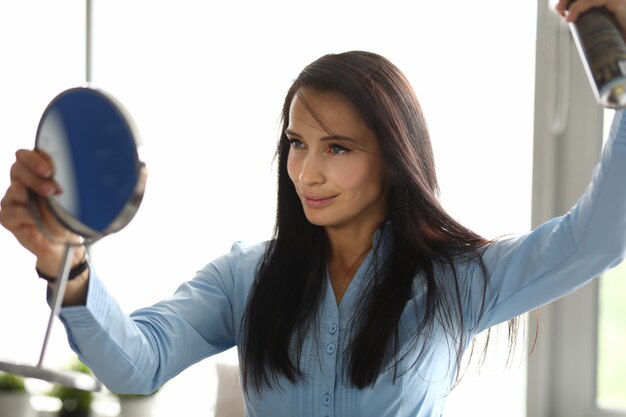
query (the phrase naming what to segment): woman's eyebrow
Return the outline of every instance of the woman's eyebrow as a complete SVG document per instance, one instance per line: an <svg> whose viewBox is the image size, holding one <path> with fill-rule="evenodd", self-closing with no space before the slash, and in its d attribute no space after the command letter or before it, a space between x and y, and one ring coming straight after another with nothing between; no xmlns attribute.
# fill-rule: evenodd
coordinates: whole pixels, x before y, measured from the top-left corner
<svg viewBox="0 0 626 417"><path fill-rule="evenodd" d="M331 135L324 136L319 139L323 142L326 141L335 141L348 142L356 145L360 145L361 143L360 141L354 138L347 136L343 135L329 134ZM288 136L303 139L302 135L301 135L291 130L287 129L283 132Z"/></svg>
<svg viewBox="0 0 626 417"><path fill-rule="evenodd" d="M288 136L299 137L297 138L301 138L303 137L299 134L295 132L288 129L285 129L284 133Z"/></svg>
<svg viewBox="0 0 626 417"><path fill-rule="evenodd" d="M354 138L348 136L340 135L329 135L321 138L320 137L320 141L324 142L325 141L335 141L346 142L351 143L355 145L362 145L362 143L358 140Z"/></svg>

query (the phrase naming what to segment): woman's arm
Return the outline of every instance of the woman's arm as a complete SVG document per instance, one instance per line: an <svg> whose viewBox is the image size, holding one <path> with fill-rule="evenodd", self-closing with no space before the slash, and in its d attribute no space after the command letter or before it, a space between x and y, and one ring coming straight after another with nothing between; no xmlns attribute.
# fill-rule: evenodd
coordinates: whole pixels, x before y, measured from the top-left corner
<svg viewBox="0 0 626 417"><path fill-rule="evenodd" d="M575 206L565 215L551 220L526 235L495 241L485 252L483 258L489 274L485 313L478 329L482 330L552 301L573 291L608 269L617 265L623 258L626 251L626 110L616 111L608 141L603 150L601 161L594 171L592 182ZM473 300L478 300L481 295L476 281L467 283Z"/></svg>
<svg viewBox="0 0 626 417"><path fill-rule="evenodd" d="M60 317L65 326L72 349L77 352L81 359L110 390L121 393L150 393L189 366L208 356L221 352L235 346L238 328L248 289L252 282L258 261L263 251L263 244L245 248L241 245L235 245L230 253L215 260L199 271L192 280L182 284L172 296L150 307L142 308L128 316L107 292L96 273L92 271L86 305L62 308Z"/></svg>
<svg viewBox="0 0 626 417"><path fill-rule="evenodd" d="M138 310L129 316L107 292L96 274L92 272L86 306L66 307L61 310L60 318L65 326L71 347L107 388L117 393L150 393L190 365L206 357L232 347L234 343L233 332L228 323L232 323L228 300L223 288L218 282L220 278L201 272L191 281L180 286L173 296L153 306Z"/></svg>
<svg viewBox="0 0 626 417"><path fill-rule="evenodd" d="M626 110L617 110L608 139L604 147L600 163L595 168L591 183L576 205L566 214L545 223L526 235L497 240L486 249L483 258L490 278L485 294L479 268L471 271L464 283L469 322L477 324L477 332L510 319L566 295L621 262L626 252ZM555 9L570 21L575 21L581 13L593 7L606 7L615 14L623 29L626 24L626 0L576 0L567 11L569 0L560 0ZM477 322L484 294L485 303L482 318Z"/></svg>

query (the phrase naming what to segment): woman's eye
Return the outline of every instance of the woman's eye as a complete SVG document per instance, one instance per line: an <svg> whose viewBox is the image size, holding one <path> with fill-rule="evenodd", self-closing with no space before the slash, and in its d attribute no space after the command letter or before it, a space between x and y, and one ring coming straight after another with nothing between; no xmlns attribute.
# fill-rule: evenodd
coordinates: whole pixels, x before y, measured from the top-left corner
<svg viewBox="0 0 626 417"><path fill-rule="evenodd" d="M337 155L345 153L350 151L349 149L339 145L334 144L336 145L331 145L329 148L331 154Z"/></svg>
<svg viewBox="0 0 626 417"><path fill-rule="evenodd" d="M295 148L303 148L304 146L304 145L300 140L296 139L289 139L289 141L290 147Z"/></svg>

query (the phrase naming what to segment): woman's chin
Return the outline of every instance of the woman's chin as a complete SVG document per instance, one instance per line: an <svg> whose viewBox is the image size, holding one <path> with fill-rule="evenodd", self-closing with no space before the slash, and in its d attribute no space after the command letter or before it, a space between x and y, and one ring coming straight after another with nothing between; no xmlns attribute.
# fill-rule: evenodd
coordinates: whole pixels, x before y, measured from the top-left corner
<svg viewBox="0 0 626 417"><path fill-rule="evenodd" d="M322 227L326 227L327 226L332 225L333 222L325 216L321 216L312 214L305 211L305 216L308 222L316 226Z"/></svg>
<svg viewBox="0 0 626 417"><path fill-rule="evenodd" d="M315 226L324 227L328 225L327 223L318 219L307 217L308 222Z"/></svg>

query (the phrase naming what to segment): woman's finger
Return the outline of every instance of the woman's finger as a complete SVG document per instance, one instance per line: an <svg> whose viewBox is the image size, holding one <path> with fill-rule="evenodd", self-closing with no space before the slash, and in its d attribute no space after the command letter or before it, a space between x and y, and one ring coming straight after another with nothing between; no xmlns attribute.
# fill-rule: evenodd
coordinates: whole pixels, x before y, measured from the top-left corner
<svg viewBox="0 0 626 417"><path fill-rule="evenodd" d="M27 190L24 185L18 182L11 183L2 199L0 201L0 210L8 209L11 205L26 205L27 203L28 194Z"/></svg>
<svg viewBox="0 0 626 417"><path fill-rule="evenodd" d="M26 248L33 253L37 254L48 252L51 244L40 231L34 219L30 210L27 206L19 204L7 204L5 197L0 210L0 224L14 235L18 241Z"/></svg>
<svg viewBox="0 0 626 417"><path fill-rule="evenodd" d="M40 151L21 149L16 152L16 161L24 165L29 170L36 174L45 178L50 178L54 173L54 168L50 156Z"/></svg>
<svg viewBox="0 0 626 417"><path fill-rule="evenodd" d="M34 226L35 222L28 204L28 192L24 185L18 182L12 182L0 202L0 224L10 231L15 234L21 226Z"/></svg>
<svg viewBox="0 0 626 417"><path fill-rule="evenodd" d="M12 233L22 245L37 256L46 254L58 250L55 246L55 242L63 242L67 240L76 240L73 235L60 225L58 221L49 211L46 204L40 198L37 209L42 220L38 221L35 218L28 200L28 193L26 187L19 182L13 182L0 202L0 224ZM48 235L53 236L52 241L40 228L44 227Z"/></svg>
<svg viewBox="0 0 626 417"><path fill-rule="evenodd" d="M606 0L579 0L572 3L569 7L566 16L566 21L572 22L576 21L581 14L593 8L605 6Z"/></svg>
<svg viewBox="0 0 626 417"><path fill-rule="evenodd" d="M55 164L52 157L45 151L41 149L35 149L33 152L38 156L44 161L43 163L44 165L53 176L56 172L56 169ZM42 170L44 169L43 167Z"/></svg>
<svg viewBox="0 0 626 417"><path fill-rule="evenodd" d="M623 0L578 0L572 3L568 9L569 0L560 0L556 7L556 11L566 16L566 21L576 21L581 14L593 8L604 7L613 13L620 20L626 18L625 14L626 12L626 2Z"/></svg>
<svg viewBox="0 0 626 417"><path fill-rule="evenodd" d="M557 4L555 5L555 9L561 16L565 16L566 15L566 11L568 7L569 3L569 0L559 0Z"/></svg>
<svg viewBox="0 0 626 417"><path fill-rule="evenodd" d="M18 231L20 227L27 226L37 226L28 207L19 205L14 205L7 207L3 207L0 213L0 224L8 230L12 232Z"/></svg>
<svg viewBox="0 0 626 417"><path fill-rule="evenodd" d="M16 161L11 168L10 174L12 182L20 182L26 187L33 190L40 195L47 196L60 193L62 188L52 179L51 175L41 175L40 173L45 171L47 173L50 166L47 162L41 162L43 159L38 158L36 159L28 157L28 158L21 157L21 160ZM34 171L30 168L34 166L40 171ZM24 162L27 159L31 160Z"/></svg>

